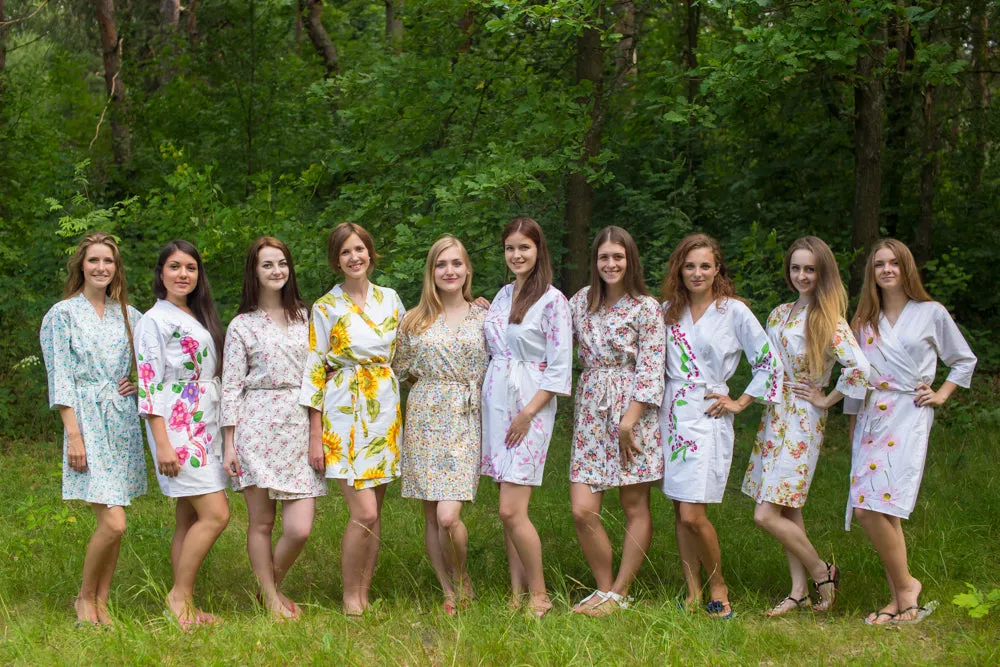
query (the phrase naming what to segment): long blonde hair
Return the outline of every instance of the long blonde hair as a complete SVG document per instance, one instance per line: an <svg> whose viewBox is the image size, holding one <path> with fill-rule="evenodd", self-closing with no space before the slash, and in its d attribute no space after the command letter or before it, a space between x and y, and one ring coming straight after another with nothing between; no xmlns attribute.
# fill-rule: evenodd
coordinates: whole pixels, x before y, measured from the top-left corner
<svg viewBox="0 0 1000 667"><path fill-rule="evenodd" d="M790 289L795 290L790 274L792 254L798 250L805 250L813 255L816 272L816 280L812 303L807 312L805 332L807 369L812 378L817 379L821 377L827 361L831 354L831 347L838 324L842 321L846 321L847 293L840 276L835 257L828 245L821 239L815 236L808 236L797 239L789 247L784 258L784 275L786 283Z"/></svg>
<svg viewBox="0 0 1000 667"><path fill-rule="evenodd" d="M443 307L434 278L436 264L440 255L446 250L453 248L458 249L467 268L467 274L462 290L462 295L466 302L472 302L471 284L473 271L469 256L465 247L460 240L449 234L438 239L431 247L427 255L421 295L418 305L406 313L400 327L403 333L414 335L422 333L428 329L442 312Z"/></svg>
<svg viewBox="0 0 1000 667"><path fill-rule="evenodd" d="M67 262L67 278L64 289L64 300L81 293L84 285L83 264L88 250L91 246L101 244L109 248L112 254L115 266L115 273L105 291L106 296L117 302L120 306L128 340L132 353L132 366L134 370L135 360L133 334L128 311L128 298L125 271L118 246L114 239L110 234L103 232L91 232L82 237L74 251Z"/></svg>
<svg viewBox="0 0 1000 667"><path fill-rule="evenodd" d="M882 249L889 249L894 255L900 267L902 289L908 298L918 302L925 302L933 300L923 285L912 253L904 243L892 238L879 240L872 248L866 262L863 283L859 303L851 324L856 335L860 336L860 332L866 325L870 327L874 335L878 336L878 321L883 308L883 299L882 290L877 284L874 274L875 254Z"/></svg>

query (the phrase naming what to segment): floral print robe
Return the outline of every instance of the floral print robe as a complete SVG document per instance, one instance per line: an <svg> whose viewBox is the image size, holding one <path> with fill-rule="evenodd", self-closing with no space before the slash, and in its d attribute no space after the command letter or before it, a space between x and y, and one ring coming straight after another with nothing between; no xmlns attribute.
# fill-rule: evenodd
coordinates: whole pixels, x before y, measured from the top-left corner
<svg viewBox="0 0 1000 667"><path fill-rule="evenodd" d="M767 333L771 343L771 349L779 354L784 368L784 381L781 402L766 405L741 489L758 503L766 502L799 509L805 504L822 445L828 412L796 396L790 384L814 382L824 388L828 386L834 362L838 362L843 366L835 388L848 398L863 398L866 390L866 379L870 367L845 320L839 320L822 375L814 380L809 375L807 364L806 327L808 307L803 308L792 318L793 303L785 303L774 309L767 320Z"/></svg>
<svg viewBox="0 0 1000 667"><path fill-rule="evenodd" d="M467 315L455 330L448 326L442 313L424 332L416 334L400 333L393 367L400 380L416 379L406 401L405 435L402 446L402 497L433 501L472 501L475 497L480 474L481 456L481 387L489 360L483 330L486 309L471 305Z"/></svg>
<svg viewBox="0 0 1000 667"><path fill-rule="evenodd" d="M269 498L286 500L327 495L326 479L308 464L309 428L308 409L300 405L298 400L305 361L309 351L307 312L302 310L302 321L287 321L287 329L282 329L262 309L237 315L228 326L223 357L222 426L234 426L234 446L243 474L232 482L237 491L251 486L268 489Z"/></svg>
<svg viewBox="0 0 1000 667"><path fill-rule="evenodd" d="M663 456L658 414L664 391L665 325L657 301L651 296L634 297L625 295L609 308L602 307L595 313L588 309L589 286L580 290L570 301L575 339L578 345L578 355L583 367L575 395L574 429L570 461L570 482L590 484L592 491L659 480L663 475ZM636 444L641 450L629 465L623 468L620 461L619 442L619 425L632 400L645 404L634 430Z"/></svg>
<svg viewBox="0 0 1000 667"><path fill-rule="evenodd" d="M505 435L512 421L539 390L547 390L557 395L568 396L571 390L572 374L572 321L568 302L563 294L551 286L526 312L521 323L511 324L509 318L512 302L513 284L508 284L501 289L494 299L485 320L484 329L491 358L482 392L483 436L482 473L498 481L533 486L541 484L556 413L556 401L554 397L535 416L524 439L516 447L508 448L505 444ZM539 367L544 361L546 365L544 372Z"/></svg>
<svg viewBox="0 0 1000 667"><path fill-rule="evenodd" d="M54 305L43 318L40 335L42 351L48 377L50 407L65 406L73 409L84 444L88 468L86 472L75 472L67 463L68 435L63 436L63 500L78 500L110 506L128 506L132 499L147 492L146 466L135 396L123 397L118 392L118 382L130 374L132 355L120 304L107 298L102 319L82 293ZM128 312L133 328L141 315L136 309L129 307Z"/></svg>
<svg viewBox="0 0 1000 667"><path fill-rule="evenodd" d="M309 328L309 354L305 364L299 399L302 405L322 411L322 437L327 478L343 479L358 489L369 488L390 482L398 477L402 419L398 381L390 365L395 350L398 325L406 310L395 290L370 284L364 308L359 307L338 284L314 304Z"/></svg>
<svg viewBox="0 0 1000 667"><path fill-rule="evenodd" d="M977 360L946 308L937 302L918 302L910 300L893 326L881 315L877 334L867 327L860 331L859 342L871 365L870 382L871 388L864 401L850 400L845 402L845 412L858 415L852 446L850 490L844 529L849 530L854 507L907 519L915 505L923 473L929 435L934 419L934 408L914 405L915 387L921 383L933 384L938 358L951 369L946 379L965 389L969 387Z"/></svg>
<svg viewBox="0 0 1000 667"><path fill-rule="evenodd" d="M217 355L211 334L197 319L166 300L160 299L142 318L134 331L139 385L139 414L145 417L158 416L163 418L169 442L176 452L181 467L177 477L162 476L157 468L157 478L162 492L169 497L184 497L211 493L229 487L229 479L222 466L222 442L219 424L220 394L219 380L216 376ZM147 440L156 463L156 443L147 420Z"/></svg>
<svg viewBox="0 0 1000 667"><path fill-rule="evenodd" d="M704 397L710 393L729 394L727 382L736 371L741 355L751 363L753 375L750 383L743 392L768 403L778 402L782 391L782 364L771 348L766 333L747 306L737 299L724 299L721 305L715 300L695 324L688 307L677 324L667 325L666 386L660 416L665 462L663 490L670 499L691 503L721 503L731 466L734 441L733 414L716 419L704 413L715 401Z"/></svg>

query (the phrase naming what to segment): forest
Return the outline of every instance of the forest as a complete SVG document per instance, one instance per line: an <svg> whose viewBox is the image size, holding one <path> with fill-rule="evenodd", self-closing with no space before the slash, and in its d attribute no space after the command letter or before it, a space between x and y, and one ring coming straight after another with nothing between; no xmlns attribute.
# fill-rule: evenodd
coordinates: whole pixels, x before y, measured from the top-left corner
<svg viewBox="0 0 1000 667"><path fill-rule="evenodd" d="M354 220L371 231L382 256L374 281L397 288L407 305L416 302L426 249L444 231L460 236L473 254L476 292L491 297L505 279L498 231L515 215L529 215L543 224L555 252L559 286L569 295L587 281L589 238L607 223L626 227L638 240L650 286L657 286L671 248L686 232L704 230L723 241L739 292L760 316L789 295L779 275L784 248L800 234L818 234L835 248L845 281L856 295L865 250L880 236L898 237L913 248L931 294L952 311L988 373L1000 369L1000 291L990 287L1000 245L996 214L1000 193L998 84L1000 3L984 0L678 0L673 1L523 0L187 0L0 0L0 313L0 439L52 436L59 423L46 409L44 371L39 363L38 328L43 313L60 298L68 250L87 229L108 230L121 239L133 303L142 311L152 305L151 272L158 247L171 238L186 238L201 248L224 320L236 312L245 248L259 234L277 235L291 247L306 300L313 301L335 281L325 259L325 236L336 222Z"/></svg>

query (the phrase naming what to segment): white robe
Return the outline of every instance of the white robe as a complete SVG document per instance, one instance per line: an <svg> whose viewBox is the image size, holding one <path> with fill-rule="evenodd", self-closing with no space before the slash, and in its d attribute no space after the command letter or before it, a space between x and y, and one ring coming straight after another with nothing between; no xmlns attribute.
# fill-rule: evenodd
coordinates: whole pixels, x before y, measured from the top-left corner
<svg viewBox="0 0 1000 667"><path fill-rule="evenodd" d="M845 413L858 415L852 446L851 486L845 521L845 530L849 530L853 511L856 507L906 519L914 507L923 473L929 434L934 418L934 408L914 405L915 387L922 382L931 385L934 380L938 359L951 368L946 380L968 389L977 360L946 308L939 303L908 301L893 327L883 315L879 319L878 336L867 326L860 331L859 342L872 367L868 383L872 387L862 405L860 400L845 400Z"/></svg>
<svg viewBox="0 0 1000 667"><path fill-rule="evenodd" d="M501 289L494 299L485 320L484 329L491 358L482 390L483 447L481 472L499 481L534 486L541 484L556 414L556 398L551 399L535 416L524 439L515 447L507 448L504 441L506 433L512 421L540 389L562 396L570 396L572 376L572 320L568 301L560 291L551 286L528 310L519 324L509 323L513 289L512 283ZM538 368L543 361L547 364L544 371Z"/></svg>
<svg viewBox="0 0 1000 667"><path fill-rule="evenodd" d="M729 394L728 382L738 367L740 356L744 355L752 365L753 379L743 392L768 403L780 401L783 370L778 356L772 351L766 333L748 307L737 299L725 299L721 307L714 301L696 323L692 322L690 309L686 308L678 323L667 326L666 390L660 412L660 421L665 461L663 492L672 499L692 503L721 503L731 465L734 441L733 414L717 419L704 413L715 402L704 398L709 393Z"/></svg>

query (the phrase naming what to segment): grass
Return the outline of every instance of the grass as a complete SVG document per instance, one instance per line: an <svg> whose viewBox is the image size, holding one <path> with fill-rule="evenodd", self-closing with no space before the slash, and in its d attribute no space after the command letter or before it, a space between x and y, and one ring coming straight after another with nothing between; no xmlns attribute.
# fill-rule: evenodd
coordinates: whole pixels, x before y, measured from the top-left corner
<svg viewBox="0 0 1000 667"><path fill-rule="evenodd" d="M971 403L971 394L942 410L935 426L921 494L912 521L904 522L913 573L924 582L923 600L939 599L940 609L919 627L876 629L863 626L863 616L887 600L887 590L879 561L858 525L848 534L842 530L850 458L844 418L831 416L827 440L805 515L810 535L821 554L834 557L844 573L839 601L832 615L797 614L769 621L759 614L788 592L788 576L781 548L752 523L752 502L738 491L760 409L754 407L737 420L737 448L725 502L709 511L720 535L726 576L738 618L725 623L682 613L676 603L683 591L668 500L654 491L654 539L649 558L632 592L639 599L633 610L598 620L565 613L593 584L575 537L568 497L568 451L572 402L563 401L543 485L533 496L531 512L544 544L546 577L557 608L541 622L506 610L507 575L495 486L483 480L477 502L463 512L470 534L470 570L480 598L457 619L442 615L436 581L423 553L420 503L399 499L398 482L390 488L384 516L384 543L373 587L378 609L360 621L349 621L340 612L339 540L347 509L337 494L321 500L311 542L286 582L286 592L306 609L302 621L276 625L253 604L254 582L245 551L246 510L240 496L232 495L233 521L202 567L197 595L204 608L220 615L225 623L185 635L164 617L162 600L170 580L168 553L173 511L150 478L150 493L133 504L112 595L116 630L74 630L71 600L78 588L84 545L94 525L91 510L81 503L62 503L58 440L0 444L0 491L5 527L0 533L0 664L383 664L572 664L611 663L698 664L841 663L1000 664L1000 616L972 619L950 601L969 581L984 589L1000 587L1000 469L995 463L999 440L993 400ZM606 493L605 521L614 543L621 544L622 525L615 492Z"/></svg>

